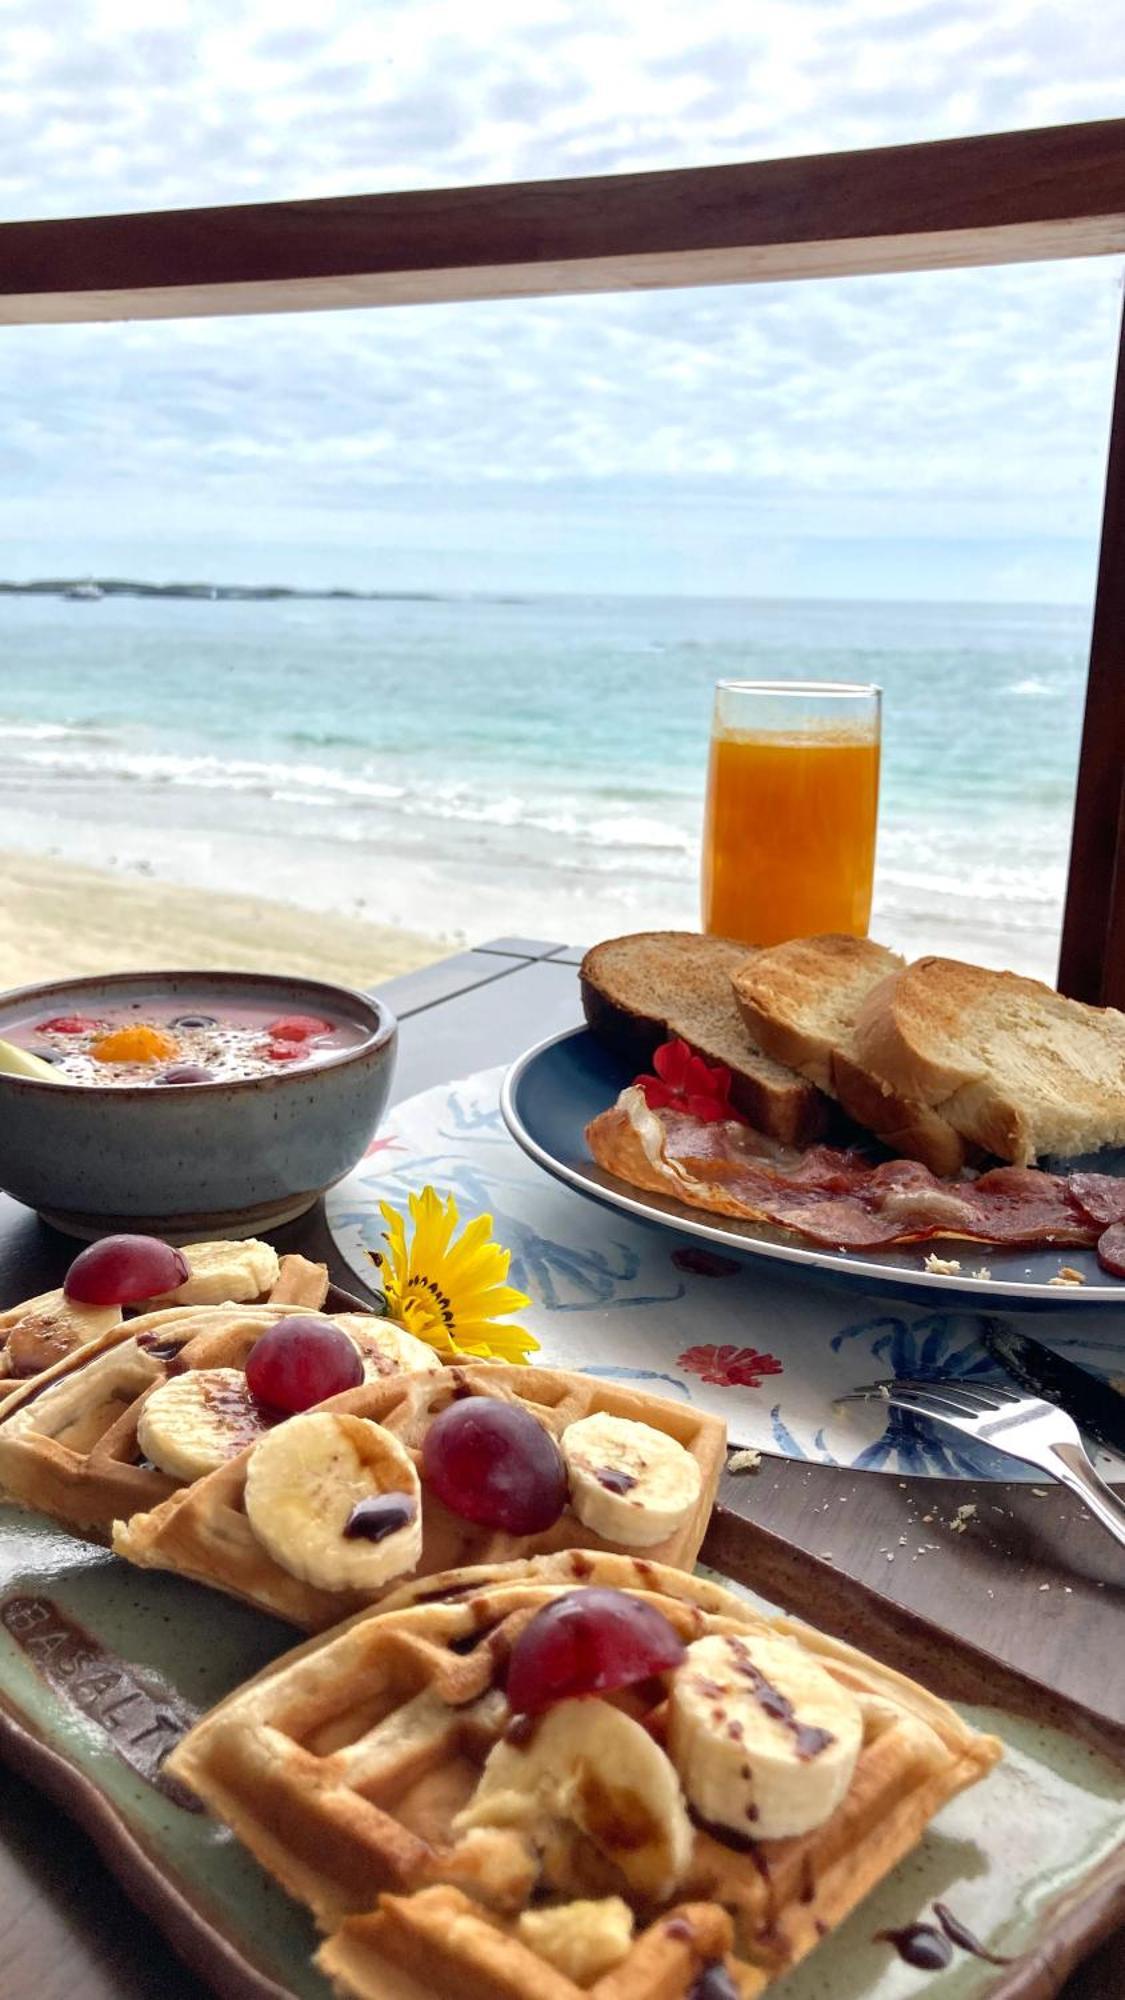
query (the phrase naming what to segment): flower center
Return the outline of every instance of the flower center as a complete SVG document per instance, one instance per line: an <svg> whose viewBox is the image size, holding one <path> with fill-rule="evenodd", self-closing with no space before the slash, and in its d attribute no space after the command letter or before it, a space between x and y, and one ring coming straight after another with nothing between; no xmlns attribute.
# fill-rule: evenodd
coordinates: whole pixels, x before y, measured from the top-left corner
<svg viewBox="0 0 1125 2000"><path fill-rule="evenodd" d="M452 1330L455 1323L455 1315L449 1298L435 1280L421 1273L415 1273L408 1279L403 1298L403 1307L408 1316L412 1308L421 1315L431 1318L435 1312L448 1330Z"/></svg>

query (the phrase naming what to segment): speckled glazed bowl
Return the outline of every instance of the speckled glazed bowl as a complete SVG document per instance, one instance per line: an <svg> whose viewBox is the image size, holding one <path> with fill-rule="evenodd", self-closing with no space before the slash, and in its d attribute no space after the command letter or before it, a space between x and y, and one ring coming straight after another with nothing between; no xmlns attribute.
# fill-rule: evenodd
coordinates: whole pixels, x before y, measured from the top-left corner
<svg viewBox="0 0 1125 2000"><path fill-rule="evenodd" d="M352 990L309 979L226 972L140 972L41 984L0 995L0 1038L33 1010L47 1017L68 1012L93 1013L141 998L170 998L187 1011L250 1003L278 1014L322 1012L359 1030L363 1040L311 1063L246 1080L180 1085L71 1085L0 1074L0 1189L39 1211L43 1218L68 1233L89 1238L118 1230L149 1231L183 1241L206 1235L248 1235L298 1216L361 1158L386 1107L398 1039L395 1018L383 1004Z"/></svg>

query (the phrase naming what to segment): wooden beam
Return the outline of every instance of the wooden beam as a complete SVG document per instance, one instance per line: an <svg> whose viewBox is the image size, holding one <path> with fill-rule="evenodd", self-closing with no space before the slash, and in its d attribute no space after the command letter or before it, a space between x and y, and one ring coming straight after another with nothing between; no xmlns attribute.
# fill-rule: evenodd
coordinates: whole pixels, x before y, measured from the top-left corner
<svg viewBox="0 0 1125 2000"><path fill-rule="evenodd" d="M255 313L790 279L1125 252L1125 119L931 143L748 164L544 182L0 225L0 321L26 323Z"/></svg>
<svg viewBox="0 0 1125 2000"><path fill-rule="evenodd" d="M1125 317L1124 313L1108 456L1098 576L1058 980L1060 991L1092 1003L1125 1008Z"/></svg>

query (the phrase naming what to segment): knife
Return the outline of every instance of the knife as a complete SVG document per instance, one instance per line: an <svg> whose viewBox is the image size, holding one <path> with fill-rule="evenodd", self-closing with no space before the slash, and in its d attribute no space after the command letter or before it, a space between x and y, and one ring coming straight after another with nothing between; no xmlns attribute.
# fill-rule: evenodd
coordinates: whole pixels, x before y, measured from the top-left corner
<svg viewBox="0 0 1125 2000"><path fill-rule="evenodd" d="M1039 1341L1001 1320L985 1319L982 1329L983 1344L1021 1386L1065 1410L1084 1432L1108 1449L1125 1455L1125 1374L1113 1384L1096 1376L1087 1369L1063 1357Z"/></svg>

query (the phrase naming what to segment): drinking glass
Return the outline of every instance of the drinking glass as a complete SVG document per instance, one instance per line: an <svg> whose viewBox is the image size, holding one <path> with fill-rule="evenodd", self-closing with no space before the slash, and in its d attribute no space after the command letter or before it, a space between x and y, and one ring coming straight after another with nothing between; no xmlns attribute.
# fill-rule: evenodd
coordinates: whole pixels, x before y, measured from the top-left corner
<svg viewBox="0 0 1125 2000"><path fill-rule="evenodd" d="M702 859L702 918L705 931L759 946L828 931L866 936L872 900L880 764L881 691L877 686L789 681L761 682L722 680L716 686Z"/></svg>

